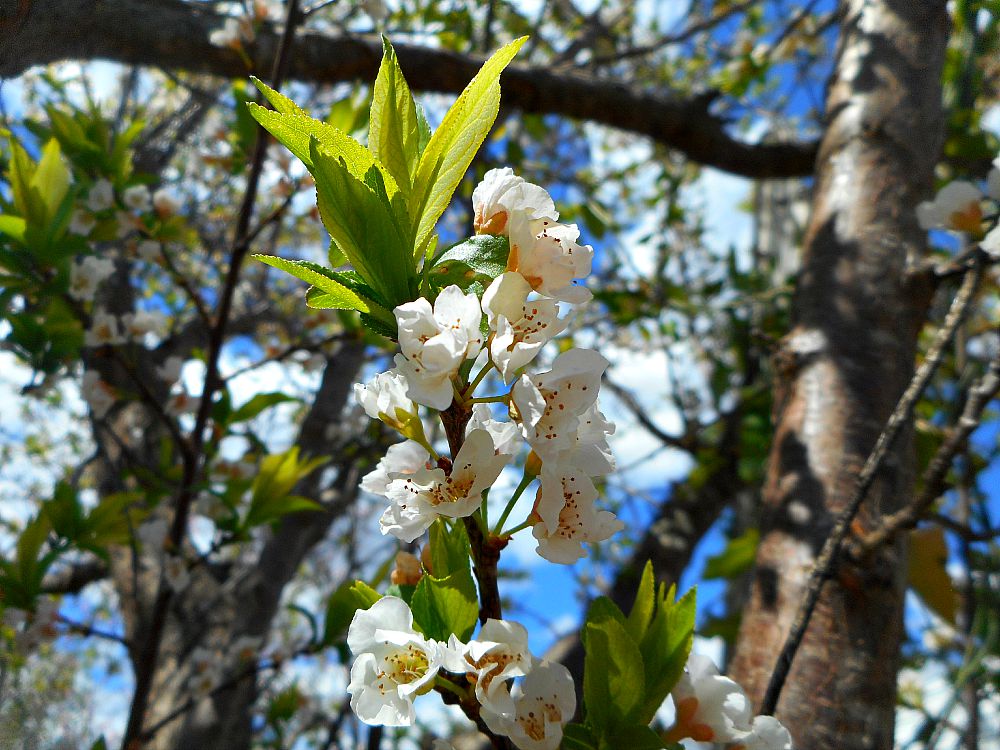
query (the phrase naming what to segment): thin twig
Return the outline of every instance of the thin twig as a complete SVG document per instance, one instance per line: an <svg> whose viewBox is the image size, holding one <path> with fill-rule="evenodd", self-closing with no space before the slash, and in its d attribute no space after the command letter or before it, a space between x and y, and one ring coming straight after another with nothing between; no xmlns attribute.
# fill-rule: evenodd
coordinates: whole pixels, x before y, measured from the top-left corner
<svg viewBox="0 0 1000 750"><path fill-rule="evenodd" d="M1000 361L994 360L988 370L969 391L969 396L957 423L949 429L944 440L925 471L922 491L908 505L896 512L883 518L879 527L852 544L852 554L863 556L891 541L901 532L914 527L924 516L927 510L947 489L947 477L955 457L964 449L971 434L980 424L981 415L990 401L1000 390Z"/></svg>
<svg viewBox="0 0 1000 750"><path fill-rule="evenodd" d="M960 288L924 360L896 405L858 477L854 491L849 501L837 518L817 559L789 633L775 664L761 707L761 714L773 715L796 653L804 636L825 582L830 575L852 521L858 511L898 435L909 422L914 407L945 355L945 351L972 302L980 280L982 265L976 262L967 272Z"/></svg>

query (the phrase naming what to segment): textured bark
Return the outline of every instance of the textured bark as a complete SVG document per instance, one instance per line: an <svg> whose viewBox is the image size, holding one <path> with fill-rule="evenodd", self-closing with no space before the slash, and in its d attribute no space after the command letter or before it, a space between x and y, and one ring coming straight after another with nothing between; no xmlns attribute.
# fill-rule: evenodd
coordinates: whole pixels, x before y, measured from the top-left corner
<svg viewBox="0 0 1000 750"><path fill-rule="evenodd" d="M930 291L906 272L924 246L913 208L929 189L942 131L940 73L949 26L943 0L849 0L841 3L842 34L827 100L828 123L819 153L813 207L795 299L795 325L778 356L777 423L766 486L762 534L751 598L745 610L732 671L758 705L803 593L814 559L883 425L914 372L917 333L924 319ZM905 548L888 548L865 569L840 566L826 585L779 701L777 715L790 729L798 747L892 748L895 683L905 581ZM912 489L911 440L900 439L863 507L857 522L866 527L905 502Z"/></svg>
<svg viewBox="0 0 1000 750"><path fill-rule="evenodd" d="M169 0L35 0L0 24L0 77L14 77L31 66L64 60L102 58L120 62L241 78L270 69L280 37L272 25L261 29L248 52L255 63L251 71L235 51L211 45L208 34L224 21L201 4ZM708 112L712 97L677 97L616 78L599 78L541 66L513 65L503 74L504 105L526 112L555 114L596 122L645 135L683 153L696 162L731 172L758 178L800 176L811 173L816 151L816 143L747 144L728 135L724 121ZM381 41L372 37L305 34L297 38L288 76L294 79L327 84L345 81L374 80L382 54ZM411 85L418 90L459 93L480 67L481 58L402 43L395 50Z"/></svg>

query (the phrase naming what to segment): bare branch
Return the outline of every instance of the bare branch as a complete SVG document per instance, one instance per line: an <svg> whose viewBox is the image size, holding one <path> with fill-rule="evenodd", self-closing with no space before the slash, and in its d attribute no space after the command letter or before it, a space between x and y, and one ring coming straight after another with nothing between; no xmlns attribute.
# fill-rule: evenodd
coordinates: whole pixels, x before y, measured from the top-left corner
<svg viewBox="0 0 1000 750"><path fill-rule="evenodd" d="M879 527L849 546L851 553L856 556L869 554L879 547L892 541L900 532L914 527L926 514L929 508L947 489L947 476L955 457L965 449L969 436L980 424L982 414L988 404L1000 390L1000 361L994 361L981 379L972 387L957 423L950 428L938 450L926 469L923 479L923 489L909 504L893 514L884 517ZM992 533L985 538L992 538Z"/></svg>
<svg viewBox="0 0 1000 750"><path fill-rule="evenodd" d="M925 358L897 403L858 476L853 494L836 520L816 561L791 628L777 659L762 702L761 714L773 715L796 653L803 638L825 582L831 573L852 522L899 434L908 423L914 407L944 357L946 349L972 302L982 274L982 265L976 262L966 273L964 280Z"/></svg>
<svg viewBox="0 0 1000 750"><path fill-rule="evenodd" d="M278 49L281 34L273 24L262 27L248 53L254 64L251 71L237 51L211 45L208 34L226 20L197 4L168 0L152 4L134 0L108 0L95 4L87 0L40 0L32 4L23 21L0 48L0 77L14 77L32 66L68 59L101 59L238 78L266 69ZM680 151L698 163L754 178L782 178L811 174L814 164L817 144L797 142L750 144L730 136L725 120L709 112L705 97L679 97L615 79L603 79L548 67L522 65L509 67L504 75L504 104L525 112L557 114L638 133ZM303 35L296 40L296 54L289 64L289 74L293 79L321 83L374 79L381 56L381 42L375 37ZM476 56L400 43L395 51L412 85L421 90L459 94L483 62Z"/></svg>

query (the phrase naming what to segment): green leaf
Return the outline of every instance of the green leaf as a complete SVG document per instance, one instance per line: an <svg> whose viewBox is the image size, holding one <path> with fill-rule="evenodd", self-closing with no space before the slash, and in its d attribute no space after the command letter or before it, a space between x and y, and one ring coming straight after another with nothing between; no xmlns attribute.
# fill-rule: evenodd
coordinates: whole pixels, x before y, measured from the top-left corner
<svg viewBox="0 0 1000 750"><path fill-rule="evenodd" d="M281 403L294 402L302 400L281 392L273 392L257 394L231 414L226 424L234 424L251 420L267 409Z"/></svg>
<svg viewBox="0 0 1000 750"><path fill-rule="evenodd" d="M62 159L60 146L56 138L51 138L42 149L42 154L34 173L29 182L29 187L34 190L44 209L44 223L51 223L55 217L58 209L68 191L71 177L69 170Z"/></svg>
<svg viewBox="0 0 1000 750"><path fill-rule="evenodd" d="M375 159L371 151L345 133L333 126L313 118L287 98L275 91L254 77L253 82L277 111L273 111L254 103L246 104L251 115L280 142L284 145L312 171L313 157L309 142L313 137L330 153L342 159L352 175L362 181L373 165L381 171L388 195L392 198L400 191L389 170Z"/></svg>
<svg viewBox="0 0 1000 750"><path fill-rule="evenodd" d="M627 628L631 636L636 642L641 643L650 623L656 604L654 575L651 561L647 561L642 574L635 601L627 619Z"/></svg>
<svg viewBox="0 0 1000 750"><path fill-rule="evenodd" d="M258 474L255 478L251 487L251 499L247 514L241 525L243 529L249 529L263 524L276 522L287 513L323 510L323 506L311 500L289 494L300 480L328 461L328 457L320 457L304 460L299 460L299 448L294 446L286 452L267 456L262 460Z"/></svg>
<svg viewBox="0 0 1000 750"><path fill-rule="evenodd" d="M467 641L474 629L478 618L478 599L471 573L467 571L454 573L446 577L440 578L425 574L418 583L411 602L411 608L415 619L427 637L441 641L447 641L451 634L456 634L461 641Z"/></svg>
<svg viewBox="0 0 1000 750"><path fill-rule="evenodd" d="M469 541L464 525L460 523L454 523L450 531L442 518L438 518L431 527L429 531L429 542L431 555L432 573L438 577L445 577L453 573L469 571L471 566Z"/></svg>
<svg viewBox="0 0 1000 750"><path fill-rule="evenodd" d="M447 112L441 124L431 137L421 156L413 189L409 202L410 214L417 226L414 245L417 257L422 254L438 220L451 200L453 194L490 130L499 111L500 93L499 79L503 70L511 61L528 37L522 37L500 49L484 65Z"/></svg>
<svg viewBox="0 0 1000 750"><path fill-rule="evenodd" d="M382 597L377 592L362 581L356 580L343 582L327 601L323 640L324 644L330 645L344 638L351 621L358 610L367 610Z"/></svg>
<svg viewBox="0 0 1000 750"><path fill-rule="evenodd" d="M401 224L389 201L380 172L373 167L364 175L364 181L357 179L348 169L343 159L334 155L313 139L311 143L314 176L316 181L319 210L325 226L338 247L343 251L363 280L385 299L389 308L411 300L416 282L416 275L410 251L409 228Z"/></svg>
<svg viewBox="0 0 1000 750"><path fill-rule="evenodd" d="M628 748L628 750L661 750L668 746L657 732L647 725L640 724L622 728L613 734L608 744L608 748Z"/></svg>
<svg viewBox="0 0 1000 750"><path fill-rule="evenodd" d="M473 283L479 282L486 288L493 280L506 271L509 253L509 242L506 237L489 235L478 235L469 238L445 250L434 262L428 273L429 280L435 288L442 289L454 283L465 290Z"/></svg>
<svg viewBox="0 0 1000 750"><path fill-rule="evenodd" d="M413 98L389 40L383 36L383 57L374 86L369 125L369 146L375 157L386 167L405 196L409 195L419 156L420 135L417 114Z"/></svg>
<svg viewBox="0 0 1000 750"><path fill-rule="evenodd" d="M23 244L25 240L26 221L20 217L9 215L0 215L0 232L9 236L18 242Z"/></svg>
<svg viewBox="0 0 1000 750"><path fill-rule="evenodd" d="M755 528L750 528L740 536L729 540L724 550L707 560L702 578L709 579L720 578L731 579L749 570L753 566L760 537L759 531Z"/></svg>
<svg viewBox="0 0 1000 750"><path fill-rule="evenodd" d="M592 622L590 614L584 629L585 638L584 699L586 711L586 723L600 736L611 736L615 730L637 721L644 697L645 681L643 659L638 646L628 633L622 621L611 615Z"/></svg>
<svg viewBox="0 0 1000 750"><path fill-rule="evenodd" d="M597 750L597 741L585 725L576 723L568 723L563 730L563 740L561 746L565 750Z"/></svg>
<svg viewBox="0 0 1000 750"><path fill-rule="evenodd" d="M401 599L409 605L411 602L416 589L416 586L412 584L391 584L386 590L385 596L393 596Z"/></svg>
<svg viewBox="0 0 1000 750"><path fill-rule="evenodd" d="M361 297L334 278L334 272L315 263L302 260L290 260L274 256L256 254L252 257L270 266L283 270L297 278L313 285L313 289L318 290L313 299L323 301L323 306L339 309L351 309L366 312L370 310L368 303ZM320 304L313 304L309 306L318 307Z"/></svg>
<svg viewBox="0 0 1000 750"><path fill-rule="evenodd" d="M107 750L107 745L103 735L91 745L90 750Z"/></svg>
<svg viewBox="0 0 1000 750"><path fill-rule="evenodd" d="M661 584L656 610L647 633L640 644L642 658L647 667L647 679L645 699L638 716L640 722L649 723L664 700L680 678L692 647L696 612L696 592L694 588L674 603L674 586L664 595Z"/></svg>

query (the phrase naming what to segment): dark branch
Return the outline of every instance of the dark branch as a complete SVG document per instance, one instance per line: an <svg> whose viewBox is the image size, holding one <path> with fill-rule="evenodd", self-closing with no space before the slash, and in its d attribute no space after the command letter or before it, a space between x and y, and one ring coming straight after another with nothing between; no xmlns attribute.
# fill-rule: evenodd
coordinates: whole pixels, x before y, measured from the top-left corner
<svg viewBox="0 0 1000 750"><path fill-rule="evenodd" d="M207 40L211 31L222 26L225 19L196 4L170 0L150 4L137 0L40 0L32 4L22 23L0 46L0 77L15 77L31 66L71 59L100 59L237 78L264 71L275 57L281 36L273 25L261 29L248 53L255 64L251 71L236 51L214 46ZM749 144L730 136L722 119L708 111L705 97L681 98L616 79L601 79L557 69L514 65L504 75L504 105L526 112L555 114L635 132L682 152L695 162L752 178L783 178L812 174L816 143ZM375 78L381 56L381 44L376 38L305 34L296 40L296 54L289 64L289 78L323 84ZM402 43L395 50L414 89L458 94L479 68L481 58Z"/></svg>

